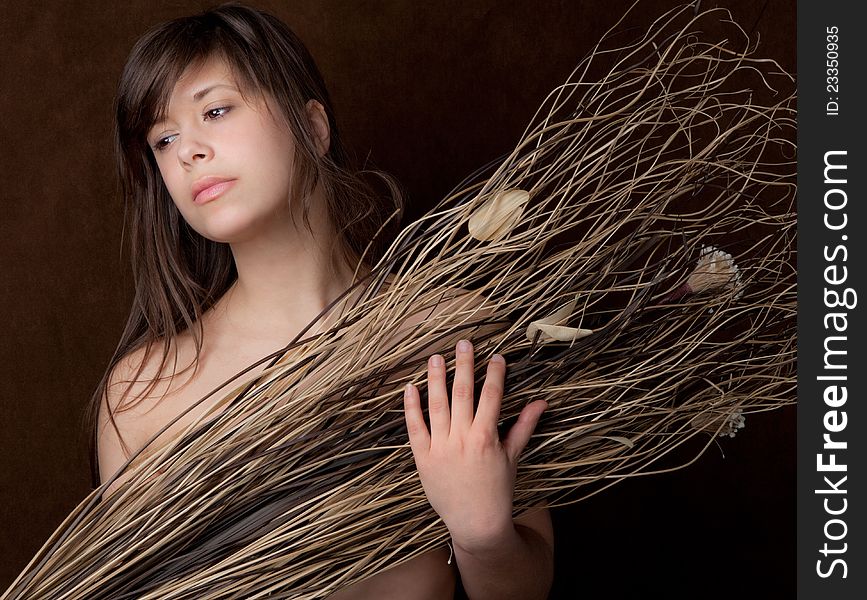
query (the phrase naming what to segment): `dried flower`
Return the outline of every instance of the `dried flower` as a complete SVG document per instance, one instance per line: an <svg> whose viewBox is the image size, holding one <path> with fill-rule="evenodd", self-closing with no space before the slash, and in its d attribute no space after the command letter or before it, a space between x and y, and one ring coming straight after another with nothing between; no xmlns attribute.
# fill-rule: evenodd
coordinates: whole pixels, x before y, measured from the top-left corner
<svg viewBox="0 0 867 600"><path fill-rule="evenodd" d="M684 283L664 298L664 302L677 300L688 294L724 289L729 290L734 290L734 299L740 298L744 293L739 270L733 260L731 255L712 246L703 246L695 268Z"/></svg>
<svg viewBox="0 0 867 600"><path fill-rule="evenodd" d="M743 293L740 273L730 254L710 246L704 246L701 251L696 267L687 279L686 284L693 293L716 290L721 288L735 291L734 298L739 298Z"/></svg>
<svg viewBox="0 0 867 600"><path fill-rule="evenodd" d="M468 221L469 232L471 236L480 241L496 241L505 236L511 231L522 215L524 206L530 198L529 192L516 188L499 192L489 198L473 212Z"/></svg>
<svg viewBox="0 0 867 600"><path fill-rule="evenodd" d="M721 437L725 436L734 437L737 431L745 426L745 418L740 408L739 408L723 416L716 413L700 413L693 417L690 422L691 426L696 429L708 431L717 431L717 435ZM723 422L720 424L721 418Z"/></svg>
<svg viewBox="0 0 867 600"><path fill-rule="evenodd" d="M571 342L589 335L593 333L593 330L580 328L571 327L558 324L566 321L573 312L577 302L577 297L547 317L531 322L527 328L526 333L527 339L532 342L539 331L539 342L560 341L567 341Z"/></svg>
<svg viewBox="0 0 867 600"><path fill-rule="evenodd" d="M728 435L730 437L734 437L737 430L743 428L745 425L745 418L741 410L742 409L736 409L733 413L729 414L723 427L718 436Z"/></svg>

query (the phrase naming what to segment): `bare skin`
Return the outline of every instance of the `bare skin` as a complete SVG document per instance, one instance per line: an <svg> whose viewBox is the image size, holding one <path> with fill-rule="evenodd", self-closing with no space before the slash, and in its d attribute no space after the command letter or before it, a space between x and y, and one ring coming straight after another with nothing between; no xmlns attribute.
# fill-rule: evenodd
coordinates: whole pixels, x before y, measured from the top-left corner
<svg viewBox="0 0 867 600"><path fill-rule="evenodd" d="M155 124L148 138L165 185L186 222L203 236L230 245L238 273L236 284L203 318L204 341L197 371L182 373L171 379L158 371L162 344L156 346L131 394L136 399L155 376L166 377L137 405L114 417L128 447L135 452L168 423L235 373L283 347L351 283L352 271L346 267L334 277L324 269L328 259L325 242L333 235L321 190L315 189L310 216L312 231L294 227L290 218L294 203L288 201L295 149L290 134L264 110L267 98L248 103L239 96L227 66L212 58L203 65L184 74L172 93L167 121ZM482 592L474 598L506 598L499 592L486 595L496 581L511 588L514 580L539 580L532 596L517 590L521 598L536 597L550 579L553 536L547 508L514 519L514 527L504 518L497 528L485 528L485 544L457 548L451 564L446 545L332 595L337 600L368 598L419 600L452 598L458 567L466 583ZM98 445L100 473L103 481L115 474L128 458L102 408L100 413ZM115 408L126 381L132 378L143 358L140 350L121 362L112 375L108 403ZM206 175L234 179L233 186L214 201L195 203L193 188ZM193 422L222 397L219 392L183 416L149 446L155 450ZM305 108L317 140L317 152L324 155L329 145L329 130L323 107L312 99ZM195 353L192 334L182 333L173 343L178 352L179 370L192 363ZM427 462L426 492L449 489L435 481L440 475L449 477L449 469ZM471 481L474 462L461 460L459 472ZM208 88L214 90L197 101L195 91ZM264 363L244 376L251 379L266 367ZM174 369L174 352L170 352L165 369ZM106 492L111 493L123 481L121 477ZM459 505L465 497L452 499Z"/></svg>
<svg viewBox="0 0 867 600"><path fill-rule="evenodd" d="M208 314L203 347L197 373L191 377L192 369L170 381L160 382L147 398L130 410L118 413L115 417L125 441L134 452L144 446L148 440L180 413L226 380L228 375L239 371L260 358L282 348L292 336L282 336L267 340L240 340L230 333L224 322L213 320L214 311ZM359 583L343 588L330 597L336 600L350 600L370 598L394 598L426 600L453 598L457 571L454 559L449 565L450 550L444 546ZM129 457L122 452L114 430L101 413L100 426L100 467L102 480L107 480ZM147 453L160 448L207 410L212 401L220 398L220 392L182 417L148 446ZM179 366L183 367L190 363L195 354L192 336L187 332L178 338ZM153 352L143 375L148 378L155 374L160 358ZM127 477L122 477L108 488L108 494L113 493ZM264 364L251 371L246 377L253 377L264 369ZM130 365L143 354L139 352L130 357ZM137 384L133 391L144 388L143 384ZM174 363L170 354L168 369Z"/></svg>
<svg viewBox="0 0 867 600"><path fill-rule="evenodd" d="M225 314L223 301L206 313L202 322L205 334L198 370L193 375L192 370L161 382L142 400L130 409L116 412L115 418L124 440L134 453L148 444L140 459L161 448L212 406L222 396L219 392L180 418L149 445L149 440L168 423L226 380L228 374L235 373L284 346L293 336L275 336L268 340L239 338L229 324L232 320L216 318ZM344 588L330 596L336 600L351 600L369 598L417 600L453 599L458 571L458 555L445 545L363 581ZM109 479L130 457L123 451L114 429L102 410L100 414L99 463L102 481ZM514 519L514 523L552 544L552 534L548 510L543 508ZM115 370L113 380L117 382L114 392L109 394L109 402L116 407L117 396L125 387L124 380L133 376L143 353L139 350L120 363L121 368ZM177 338L178 364L182 369L193 360L195 353L192 335L185 331ZM135 383L131 392L134 396L144 390L147 381L156 375L160 360L156 353L151 353L140 381ZM129 470L108 487L106 494L111 494L128 478ZM245 377L253 378L264 369L264 364L250 371ZM412 327L423 315L411 315L405 323ZM172 367L174 354L170 354L167 369Z"/></svg>

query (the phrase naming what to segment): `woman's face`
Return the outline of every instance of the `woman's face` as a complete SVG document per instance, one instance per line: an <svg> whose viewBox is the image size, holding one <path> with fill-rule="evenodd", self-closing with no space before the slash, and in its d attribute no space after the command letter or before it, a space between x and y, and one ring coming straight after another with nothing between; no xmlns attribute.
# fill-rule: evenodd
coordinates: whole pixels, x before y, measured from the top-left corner
<svg viewBox="0 0 867 600"><path fill-rule="evenodd" d="M289 200L293 166L294 146L291 134L277 124L260 100L251 99L252 104L245 103L227 65L220 58L210 58L199 69L186 71L172 91L166 121L153 125L148 134L148 139L167 189L183 217L192 228L205 237L218 242L243 242L269 231L287 231L289 220ZM230 181L205 190L196 197L198 189L223 179Z"/></svg>

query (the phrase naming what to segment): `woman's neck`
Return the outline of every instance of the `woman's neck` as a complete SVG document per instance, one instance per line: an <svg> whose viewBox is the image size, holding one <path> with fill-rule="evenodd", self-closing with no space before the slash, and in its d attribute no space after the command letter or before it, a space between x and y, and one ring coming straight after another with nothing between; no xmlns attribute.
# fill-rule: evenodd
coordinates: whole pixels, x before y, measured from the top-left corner
<svg viewBox="0 0 867 600"><path fill-rule="evenodd" d="M275 223L252 239L231 245L238 273L238 279L215 306L212 317L224 333L228 333L237 338L262 341L277 338L288 342L352 285L353 271L341 261L335 272L329 269L331 229L322 209L324 202L314 202L309 217L313 234L305 228L300 219L297 230L291 222ZM317 328L331 323L340 310L338 306L329 313L327 318L318 320L302 337L313 334Z"/></svg>

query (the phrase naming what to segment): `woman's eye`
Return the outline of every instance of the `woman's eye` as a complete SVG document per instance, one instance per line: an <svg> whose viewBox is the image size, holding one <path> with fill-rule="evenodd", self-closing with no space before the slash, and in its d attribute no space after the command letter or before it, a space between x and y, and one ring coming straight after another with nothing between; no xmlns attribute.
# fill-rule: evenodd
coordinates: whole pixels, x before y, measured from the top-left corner
<svg viewBox="0 0 867 600"><path fill-rule="evenodd" d="M159 140L154 144L153 149L157 151L162 151L169 142L165 141L175 136L168 136L164 138L162 138Z"/></svg>
<svg viewBox="0 0 867 600"><path fill-rule="evenodd" d="M204 113L204 116L209 116L218 111L225 111L210 117L213 118L219 118L223 116L227 112L232 108L227 106L228 107L220 107L209 110Z"/></svg>
<svg viewBox="0 0 867 600"><path fill-rule="evenodd" d="M232 106L226 106L224 107L219 107L206 111L202 116L207 120L214 120L222 117L231 110ZM172 135L160 139L154 144L153 149L157 151L162 151L170 143L169 139L176 136Z"/></svg>

